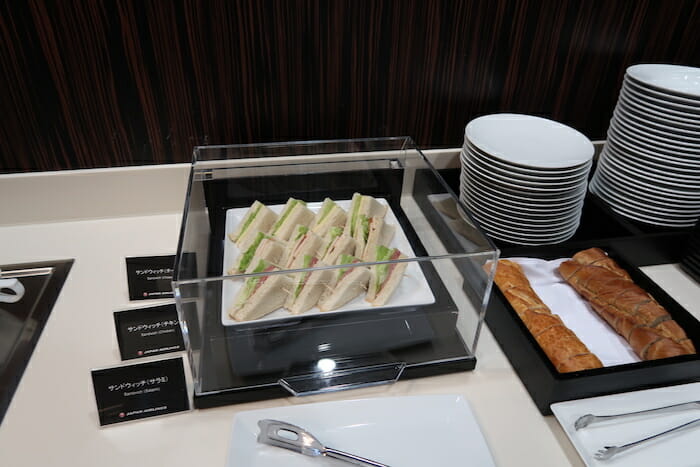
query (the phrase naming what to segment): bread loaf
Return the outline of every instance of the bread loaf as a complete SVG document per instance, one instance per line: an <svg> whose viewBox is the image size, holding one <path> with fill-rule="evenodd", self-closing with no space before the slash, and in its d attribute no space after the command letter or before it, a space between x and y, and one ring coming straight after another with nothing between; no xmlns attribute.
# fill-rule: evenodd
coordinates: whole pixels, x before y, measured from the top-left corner
<svg viewBox="0 0 700 467"><path fill-rule="evenodd" d="M499 260L494 280L501 291L557 370L562 373L602 367L602 363L578 338L563 322L557 315L553 314L532 288L520 265L508 260Z"/></svg>
<svg viewBox="0 0 700 467"><path fill-rule="evenodd" d="M572 260L562 263L559 268L559 272L562 276L616 332L626 339L636 354L643 360L649 360L696 353L694 345L682 329L653 297L633 282L629 274L610 258L600 249L594 248L577 253Z"/></svg>

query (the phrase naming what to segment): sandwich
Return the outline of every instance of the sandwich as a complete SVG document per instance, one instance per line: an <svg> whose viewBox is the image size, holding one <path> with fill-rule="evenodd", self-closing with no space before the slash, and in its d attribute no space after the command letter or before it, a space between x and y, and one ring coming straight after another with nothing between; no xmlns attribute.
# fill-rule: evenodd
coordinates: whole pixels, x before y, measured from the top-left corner
<svg viewBox="0 0 700 467"><path fill-rule="evenodd" d="M323 240L324 243L319 255L324 263L329 264L336 264L341 255L345 254L347 255L354 254L356 247L356 241L350 236L343 234L343 230L339 227L332 227L327 233Z"/></svg>
<svg viewBox="0 0 700 467"><path fill-rule="evenodd" d="M310 230L306 229L306 231L300 235L298 235L296 241L288 243L287 249L285 254L284 269L292 269L301 268L300 264L305 254L314 257L318 256L319 251L322 247L323 241L320 237ZM299 229L296 231L301 231L304 229Z"/></svg>
<svg viewBox="0 0 700 467"><path fill-rule="evenodd" d="M302 272L294 274L293 286L284 306L293 314L299 314L307 311L314 307L330 282L335 271L331 269L321 269L319 270ZM311 268L324 265L319 263L317 257L309 255L304 255L297 263L295 268Z"/></svg>
<svg viewBox="0 0 700 467"><path fill-rule="evenodd" d="M266 261L269 264L279 268L284 255L286 251L286 244L271 237L265 237L260 243L246 269L245 273L250 274L260 262L262 260Z"/></svg>
<svg viewBox="0 0 700 467"><path fill-rule="evenodd" d="M282 273L273 275L263 275L251 277L244 281L234 300L234 304L229 311L229 316L236 321L247 321L259 318L279 309L283 306L292 287L292 279ZM264 273L279 270L275 267L262 259L253 269L252 273Z"/></svg>
<svg viewBox="0 0 700 467"><path fill-rule="evenodd" d="M262 203L256 200L247 211L243 218L238 224L235 230L229 234L229 239L235 243L242 250L246 250L254 240L258 232L267 233L278 219L277 215L269 208Z"/></svg>
<svg viewBox="0 0 700 467"><path fill-rule="evenodd" d="M332 270L333 274L331 278L333 284L322 295L318 303L318 307L322 312L334 310L340 308L360 295L366 292L371 274L368 268L364 266L351 266L362 261L352 255L342 255L336 264L345 264L349 267Z"/></svg>
<svg viewBox="0 0 700 467"><path fill-rule="evenodd" d="M408 263L403 262L399 263L381 264L371 267L371 277L369 283L368 292L366 300L375 306L379 306L384 305L395 291L399 284L407 267ZM381 245L376 248L373 261L389 261L408 258L395 248L391 248Z"/></svg>
<svg viewBox="0 0 700 467"><path fill-rule="evenodd" d="M383 217L369 217L361 216L356 237L356 255L366 261L373 261L372 257L376 250L377 246L382 245L389 245L394 236L396 229L394 225L386 224Z"/></svg>
<svg viewBox="0 0 700 467"><path fill-rule="evenodd" d="M272 236L280 240L287 241L290 237L296 225L308 225L314 220L314 213L306 207L305 201L289 198L283 210L269 232Z"/></svg>
<svg viewBox="0 0 700 467"><path fill-rule="evenodd" d="M285 251L285 244L262 232L258 232L254 239L246 250L242 251L236 259L233 266L228 270L228 274L237 274L251 271L248 270L258 264L258 260L263 259L274 265L278 265L281 258Z"/></svg>
<svg viewBox="0 0 700 467"><path fill-rule="evenodd" d="M342 227L346 224L347 215L344 209L337 205L334 201L326 197L319 211L316 215L310 226L314 232L320 236L324 236L331 227Z"/></svg>
<svg viewBox="0 0 700 467"><path fill-rule="evenodd" d="M345 226L345 234L354 237L360 216L371 217L384 217L388 211L388 206L382 204L371 196L355 193L352 198L350 209L349 209Z"/></svg>

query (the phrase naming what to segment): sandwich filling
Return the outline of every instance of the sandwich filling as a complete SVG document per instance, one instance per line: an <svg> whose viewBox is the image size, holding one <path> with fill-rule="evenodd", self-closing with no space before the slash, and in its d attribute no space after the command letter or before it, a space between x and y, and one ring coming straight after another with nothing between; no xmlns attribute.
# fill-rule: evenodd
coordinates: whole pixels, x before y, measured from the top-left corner
<svg viewBox="0 0 700 467"><path fill-rule="evenodd" d="M252 223L262 208L264 206L260 203L256 203L256 204L253 208L253 210L249 216L248 216L243 225L238 236L238 238L242 237L245 233L248 228Z"/></svg>
<svg viewBox="0 0 700 467"><path fill-rule="evenodd" d="M391 264L381 264L374 267L376 272L375 276L377 293L379 293L398 263ZM376 261L389 261L399 259L401 255L401 251L395 248L391 249L381 245L377 247Z"/></svg>
<svg viewBox="0 0 700 467"><path fill-rule="evenodd" d="M264 238L272 238L263 232L259 232L251 245L243 254L241 260L238 265L238 271L245 271L249 265L255 254L255 253Z"/></svg>
<svg viewBox="0 0 700 467"><path fill-rule="evenodd" d="M358 216L361 204L362 196L358 196L356 200L352 204L352 210L350 214L350 233L352 234L355 230Z"/></svg>
<svg viewBox="0 0 700 467"><path fill-rule="evenodd" d="M287 219L295 207L299 205L305 206L306 204L304 201L295 199L290 199L287 204L284 211L277 221L274 225L271 233L274 235L284 223Z"/></svg>
<svg viewBox="0 0 700 467"><path fill-rule="evenodd" d="M298 297L301 292L306 284L306 282L311 273L312 272L303 272L301 277L293 293L294 300ZM317 258L310 255L305 255L303 261L302 268L310 268L314 266L318 262Z"/></svg>
<svg viewBox="0 0 700 467"><path fill-rule="evenodd" d="M337 239L343 233L343 229L339 227L333 227L329 229L329 230L326 236L327 242L320 256L323 257L329 252Z"/></svg>
<svg viewBox="0 0 700 467"><path fill-rule="evenodd" d="M330 213L336 205L336 203L329 198L326 198L323 203L322 206L321 210L319 213L318 223L321 223Z"/></svg>
<svg viewBox="0 0 700 467"><path fill-rule="evenodd" d="M343 254L340 258L338 264L349 264L360 263L361 260L351 255ZM340 282L345 276L351 272L355 268L350 267L346 268L339 268L337 275L337 282Z"/></svg>
<svg viewBox="0 0 700 467"><path fill-rule="evenodd" d="M238 300L235 305L236 308L241 307L263 284L267 280L269 276L257 276L249 278L244 282L243 289L238 296ZM254 273L269 272L275 270L275 266L270 264L263 260L261 260L252 272Z"/></svg>

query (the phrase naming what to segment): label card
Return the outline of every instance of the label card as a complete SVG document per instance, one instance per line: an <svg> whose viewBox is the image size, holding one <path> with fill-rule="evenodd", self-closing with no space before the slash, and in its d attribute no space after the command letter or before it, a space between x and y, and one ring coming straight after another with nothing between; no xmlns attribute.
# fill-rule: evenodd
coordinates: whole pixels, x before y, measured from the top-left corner
<svg viewBox="0 0 700 467"><path fill-rule="evenodd" d="M130 300L138 300L164 298L174 297L171 283L174 271L175 255L167 255L165 256L133 257L126 257L127 276Z"/></svg>
<svg viewBox="0 0 700 467"><path fill-rule="evenodd" d="M126 360L171 352L176 352L184 350L184 344L175 304L168 304L153 307L120 311L114 311L114 318L118 343L122 360Z"/></svg>
<svg viewBox="0 0 700 467"><path fill-rule="evenodd" d="M91 371L100 424L105 425L190 410L182 357Z"/></svg>

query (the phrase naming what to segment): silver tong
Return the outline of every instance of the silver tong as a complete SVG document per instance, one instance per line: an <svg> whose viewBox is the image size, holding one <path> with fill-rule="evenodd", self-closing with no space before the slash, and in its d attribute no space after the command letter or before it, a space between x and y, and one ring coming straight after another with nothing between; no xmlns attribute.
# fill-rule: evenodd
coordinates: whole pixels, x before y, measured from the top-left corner
<svg viewBox="0 0 700 467"><path fill-rule="evenodd" d="M587 414L580 417L575 421L574 426L576 430L584 428L592 424L612 419L651 413L659 414L694 408L700 408L700 401L691 401L655 408L617 414L603 415L599 415ZM659 437L679 432L696 426L700 426L700 418L699 418L661 432L626 444L619 446L605 446L596 452L593 456L598 460L607 460L618 454L631 448Z"/></svg>
<svg viewBox="0 0 700 467"><path fill-rule="evenodd" d="M257 422L260 429L257 441L266 444L291 450L311 457L324 456L333 458L357 465L369 467L389 467L388 465L325 446L315 437L310 433L304 429L295 425L286 422L269 419L265 419Z"/></svg>

